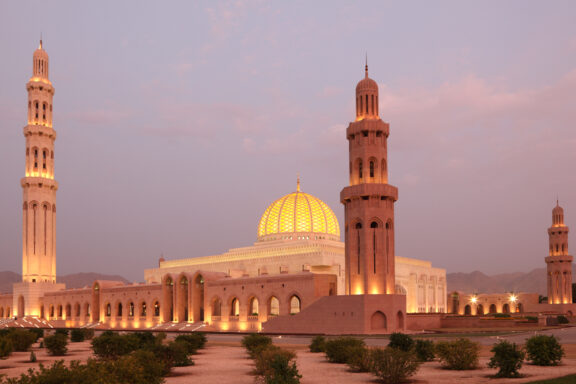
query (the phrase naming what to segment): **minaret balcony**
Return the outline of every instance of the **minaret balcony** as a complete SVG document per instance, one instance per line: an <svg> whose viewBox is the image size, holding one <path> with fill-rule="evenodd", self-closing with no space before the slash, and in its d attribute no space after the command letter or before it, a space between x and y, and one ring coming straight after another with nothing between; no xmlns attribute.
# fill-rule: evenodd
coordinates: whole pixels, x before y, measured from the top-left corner
<svg viewBox="0 0 576 384"><path fill-rule="evenodd" d="M23 132L25 137L29 136L34 135L44 136L54 140L56 139L56 131L51 127L47 125L43 125L29 124L23 128Z"/></svg>
<svg viewBox="0 0 576 384"><path fill-rule="evenodd" d="M53 179L42 177L25 177L21 179L21 188L34 187L38 187L51 189L56 190L58 189L58 182Z"/></svg>
<svg viewBox="0 0 576 384"><path fill-rule="evenodd" d="M341 192L340 196L340 200L343 204L355 198L359 198L363 196L377 196L389 198L394 201L398 201L398 188L394 186L388 184L372 183L364 183L362 184L352 185L344 188Z"/></svg>

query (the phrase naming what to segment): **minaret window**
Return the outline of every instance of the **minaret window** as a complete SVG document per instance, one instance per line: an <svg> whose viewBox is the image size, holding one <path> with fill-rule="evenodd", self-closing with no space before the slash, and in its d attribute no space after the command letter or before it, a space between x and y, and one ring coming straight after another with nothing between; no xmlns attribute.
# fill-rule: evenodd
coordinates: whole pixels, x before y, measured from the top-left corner
<svg viewBox="0 0 576 384"><path fill-rule="evenodd" d="M361 95L359 98L359 115L362 115L363 111L363 99Z"/></svg>
<svg viewBox="0 0 576 384"><path fill-rule="evenodd" d="M370 161L370 178L374 178L374 173L375 169L373 168L375 168L374 161Z"/></svg>
<svg viewBox="0 0 576 384"><path fill-rule="evenodd" d="M362 179L363 177L363 167L362 160L360 160L359 163L359 178Z"/></svg>
<svg viewBox="0 0 576 384"><path fill-rule="evenodd" d="M365 98L365 113L367 116L369 112L368 111L368 95L366 95Z"/></svg>
<svg viewBox="0 0 576 384"><path fill-rule="evenodd" d="M357 264L358 274L360 274L360 265L361 245L361 241L360 230L362 229L362 225L361 223L357 223L355 227L357 231L357 258L358 256Z"/></svg>
<svg viewBox="0 0 576 384"><path fill-rule="evenodd" d="M39 113L39 104L36 100L35 105L35 119L38 119Z"/></svg>
<svg viewBox="0 0 576 384"><path fill-rule="evenodd" d="M377 249L376 244L376 234L378 226L378 224L377 222L373 222L371 223L371 227L373 230L373 273L376 274L376 255Z"/></svg>
<svg viewBox="0 0 576 384"><path fill-rule="evenodd" d="M374 95L371 95L371 114L374 115Z"/></svg>

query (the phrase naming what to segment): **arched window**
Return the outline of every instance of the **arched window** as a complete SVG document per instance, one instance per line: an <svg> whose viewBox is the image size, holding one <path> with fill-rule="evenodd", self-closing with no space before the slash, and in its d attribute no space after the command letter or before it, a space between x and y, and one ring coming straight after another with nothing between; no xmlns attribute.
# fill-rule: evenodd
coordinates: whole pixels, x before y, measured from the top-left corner
<svg viewBox="0 0 576 384"><path fill-rule="evenodd" d="M128 316L130 317L134 317L135 307L133 302L131 302L129 303L129 307Z"/></svg>
<svg viewBox="0 0 576 384"><path fill-rule="evenodd" d="M505 303L502 308L502 313L510 313L510 308L508 303Z"/></svg>
<svg viewBox="0 0 576 384"><path fill-rule="evenodd" d="M156 317L160 316L160 306L157 300L156 302L155 300L154 305L154 316Z"/></svg>
<svg viewBox="0 0 576 384"><path fill-rule="evenodd" d="M296 314L300 312L301 310L301 302L300 298L296 295L293 295L290 300L290 314Z"/></svg>
<svg viewBox="0 0 576 384"><path fill-rule="evenodd" d="M464 310L464 314L467 315L471 315L471 309L470 305L466 305Z"/></svg>
<svg viewBox="0 0 576 384"><path fill-rule="evenodd" d="M122 303L118 303L117 308L117 312L116 316L119 317L121 317L123 313L123 308Z"/></svg>
<svg viewBox="0 0 576 384"><path fill-rule="evenodd" d="M253 316L258 316L259 314L259 305L258 300L256 297L252 297L250 301L250 315Z"/></svg>
<svg viewBox="0 0 576 384"><path fill-rule="evenodd" d="M378 223L376 222L372 222L370 226L373 230L372 236L373 244L372 243L373 249L373 273L376 274L376 263L377 243L377 233Z"/></svg>
<svg viewBox="0 0 576 384"><path fill-rule="evenodd" d="M357 223L355 226L357 233L357 273L360 274L360 264L361 244L361 233L362 225L361 223Z"/></svg>
<svg viewBox="0 0 576 384"><path fill-rule="evenodd" d="M269 301L269 315L274 316L275 316L279 315L279 311L280 305L279 301L276 297L272 296Z"/></svg>
<svg viewBox="0 0 576 384"><path fill-rule="evenodd" d="M76 303L75 306L75 315L76 317L80 317L81 315L81 307L79 303Z"/></svg>
<svg viewBox="0 0 576 384"><path fill-rule="evenodd" d="M221 301L219 298L215 298L212 303L212 316L221 316Z"/></svg>
<svg viewBox="0 0 576 384"><path fill-rule="evenodd" d="M363 177L363 165L362 160L359 160L359 167L358 165L359 173L359 179L362 179Z"/></svg>
<svg viewBox="0 0 576 384"><path fill-rule="evenodd" d="M370 169L369 168L370 174L370 178L374 178L375 176L375 166L374 161L370 161L369 165Z"/></svg>
<svg viewBox="0 0 576 384"><path fill-rule="evenodd" d="M230 316L239 316L240 308L240 304L238 299L237 298L233 298L230 309Z"/></svg>
<svg viewBox="0 0 576 384"><path fill-rule="evenodd" d="M368 95L365 95L365 112L367 116L369 112L367 111L369 111L368 100Z"/></svg>
<svg viewBox="0 0 576 384"><path fill-rule="evenodd" d="M142 302L141 305L140 316L142 317L146 317L147 313L147 309L146 302Z"/></svg>
<svg viewBox="0 0 576 384"><path fill-rule="evenodd" d="M50 318L54 318L54 307L52 304L50 307Z"/></svg>
<svg viewBox="0 0 576 384"><path fill-rule="evenodd" d="M360 116L363 112L363 100L361 95L359 98L359 103L360 109L359 107L360 114L359 112Z"/></svg>
<svg viewBox="0 0 576 384"><path fill-rule="evenodd" d="M109 302L106 306L106 315L107 317L111 317L111 305Z"/></svg>

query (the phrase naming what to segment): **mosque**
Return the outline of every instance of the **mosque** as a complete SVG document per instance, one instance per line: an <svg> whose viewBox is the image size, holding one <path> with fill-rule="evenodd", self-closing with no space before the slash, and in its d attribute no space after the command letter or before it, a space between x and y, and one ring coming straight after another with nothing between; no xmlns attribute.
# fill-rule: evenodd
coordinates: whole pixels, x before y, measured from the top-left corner
<svg viewBox="0 0 576 384"><path fill-rule="evenodd" d="M340 239L340 227L333 210L320 199L302 191L298 179L295 191L272 202L264 212L257 227L257 241L251 246L231 249L222 254L173 260L160 259L157 267L144 271L145 283L126 284L115 281L95 281L92 286L79 289L66 289L56 277L56 194L59 185L54 178L54 143L57 135L53 127L53 104L54 88L49 79L49 57L41 43L33 55L33 74L26 86L28 93L28 124L24 127L26 164L21 186L23 191L22 282L14 284L12 294L0 295L0 327L23 321L41 326L66 327L91 327L99 329L153 329L160 330L261 331L277 333L373 334L441 326L446 312L454 312L454 302L448 303L445 270L434 267L427 261L396 256L394 246L394 204L398 198L398 189L388 183L387 139L391 128L379 116L377 83L369 77L366 64L365 76L356 86L356 116L345 131L349 145L349 185L341 191L340 199L345 209L344 243ZM573 259L567 254L567 227L554 230L554 237L566 242L561 249L561 256L551 253L549 265L566 280L561 283L551 282L550 287L569 286L565 271Z"/></svg>

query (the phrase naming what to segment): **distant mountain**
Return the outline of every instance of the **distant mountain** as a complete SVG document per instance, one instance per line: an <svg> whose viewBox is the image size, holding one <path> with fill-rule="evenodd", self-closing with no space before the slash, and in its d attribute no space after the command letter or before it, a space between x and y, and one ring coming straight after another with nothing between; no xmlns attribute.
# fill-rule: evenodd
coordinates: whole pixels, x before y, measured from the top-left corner
<svg viewBox="0 0 576 384"><path fill-rule="evenodd" d="M95 280L107 280L120 281L124 283L130 283L127 279L117 275L109 275L94 273L78 273L74 274L64 275L57 278L58 283L65 283L67 288L77 288L90 287ZM0 293L11 293L13 283L20 282L22 278L20 274L8 271L0 272Z"/></svg>
<svg viewBox="0 0 576 384"><path fill-rule="evenodd" d="M481 272L477 271L469 273L447 273L447 287L449 292L454 291L461 291L467 293L492 293L515 292L527 292L538 293L543 295L547 295L547 287L546 268L538 268L528 272L519 272L493 275L489 276ZM573 276L576 270L573 264Z"/></svg>

